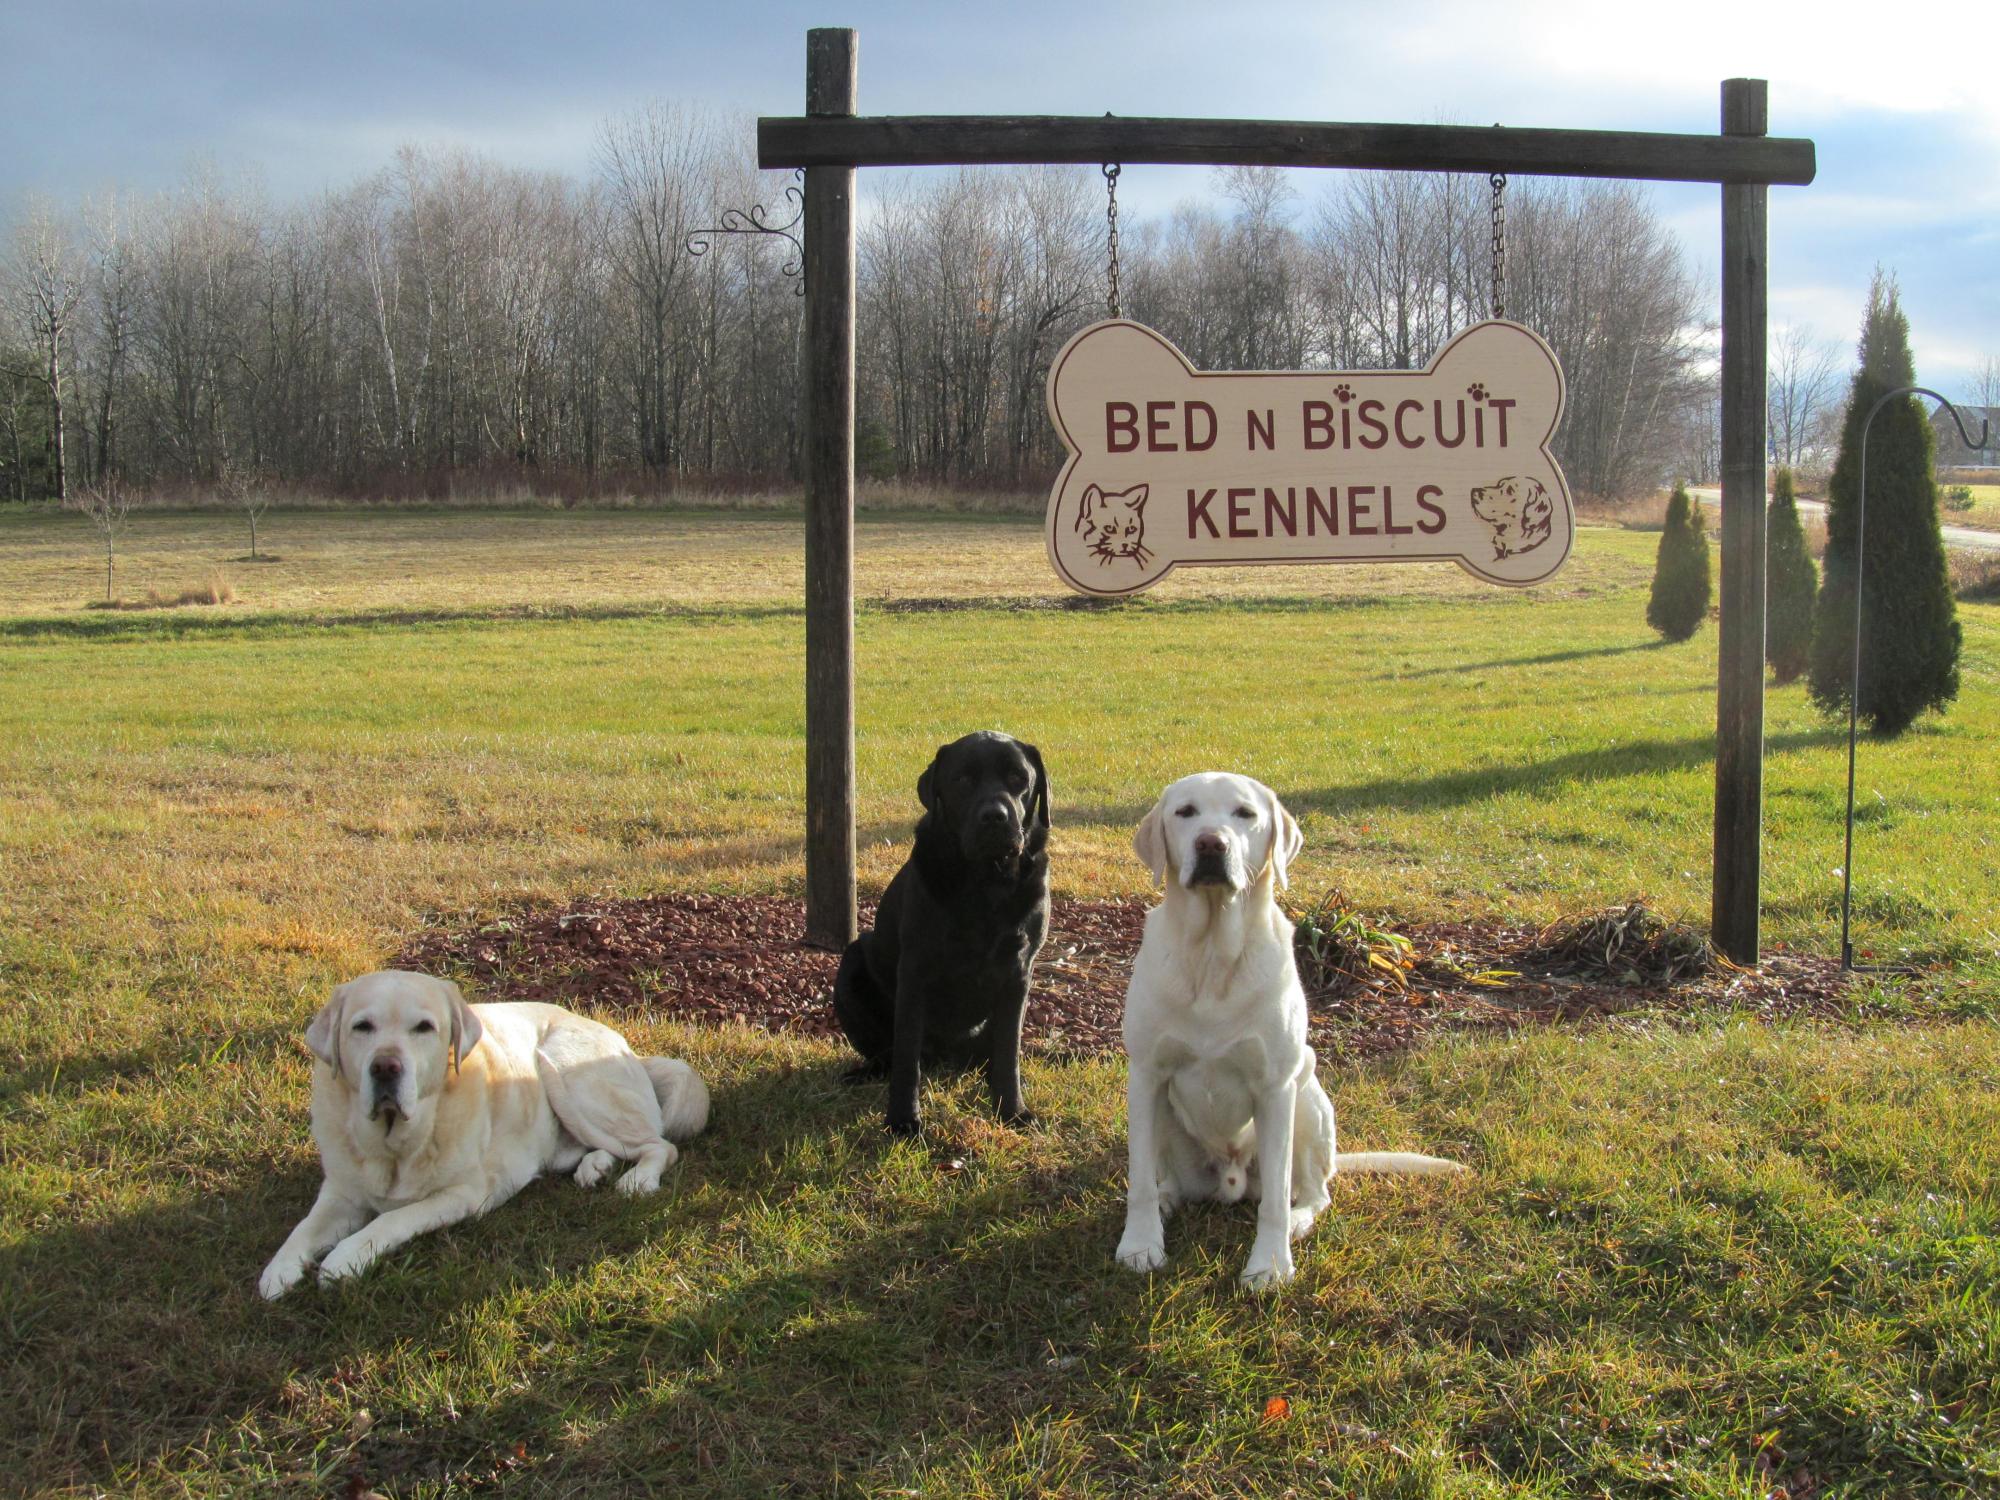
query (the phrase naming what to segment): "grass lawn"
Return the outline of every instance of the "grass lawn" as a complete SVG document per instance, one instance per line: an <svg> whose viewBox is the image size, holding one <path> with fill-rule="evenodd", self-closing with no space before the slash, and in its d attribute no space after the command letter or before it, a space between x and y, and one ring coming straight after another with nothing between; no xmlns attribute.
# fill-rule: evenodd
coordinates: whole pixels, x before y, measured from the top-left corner
<svg viewBox="0 0 2000 1500"><path fill-rule="evenodd" d="M1945 524L1992 530L2000 529L2000 484L1976 484L1965 486L1971 490L1973 503L1970 510L1956 511L1941 507L1940 516Z"/></svg>
<svg viewBox="0 0 2000 1500"><path fill-rule="evenodd" d="M635 1041L690 1056L715 1087L715 1123L652 1201L539 1184L490 1218L419 1241L355 1286L264 1307L251 1284L315 1186L298 1031L331 982L379 962L429 913L490 909L522 897L689 887L790 891L800 882L800 528L785 516L304 512L267 518L262 541L282 562L246 565L230 518L140 516L120 591L181 588L228 569L237 605L114 615L81 610L103 575L73 518L0 516L0 1358L8 1374L0 1453L9 1489L164 1494L520 1491L594 1495L678 1483L704 1494L1113 1492L1752 1496L1799 1468L1827 1494L1981 1494L2000 1488L1995 1220L2000 1214L2000 870L2000 605L1965 605L1965 691L1951 714L1863 752L1856 921L1865 947L1954 964L1909 994L1934 1025L1770 1029L1731 1021L1449 1044L1330 1076L1350 1144L1456 1153L1478 1170L1459 1184L1342 1183L1290 1289L1259 1301L1233 1286L1251 1229L1244 1212L1197 1211L1169 1226L1170 1267L1145 1281L1112 1266L1122 1194L1122 1067L1105 1061L1031 1065L1037 1128L993 1126L969 1084L934 1088L922 1144L880 1137L877 1099L836 1089L836 1050L752 1033L628 1024ZM1552 584L1514 595L1430 568L1181 573L1144 603L1084 613L1017 607L1056 595L1034 524L911 517L864 521L857 566L862 879L878 886L897 865L930 747L972 726L1005 726L1041 744L1055 780L1057 887L1077 896L1139 891L1128 831L1163 781L1198 764L1247 768L1280 789L1306 826L1296 894L1335 884L1392 915L1542 918L1642 895L1675 917L1706 913L1715 638L1659 647L1641 618L1655 537L1591 529ZM1844 740L1786 687L1768 703L1766 932L1825 949L1836 933Z"/></svg>

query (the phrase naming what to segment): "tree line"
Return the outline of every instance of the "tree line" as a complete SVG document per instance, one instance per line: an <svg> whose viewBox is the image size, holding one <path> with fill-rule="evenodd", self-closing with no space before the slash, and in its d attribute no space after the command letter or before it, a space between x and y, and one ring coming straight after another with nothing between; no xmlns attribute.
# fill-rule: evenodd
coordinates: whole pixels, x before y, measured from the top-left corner
<svg viewBox="0 0 2000 1500"><path fill-rule="evenodd" d="M362 497L419 498L487 482L558 495L786 481L797 473L801 310L791 246L761 235L720 236L692 255L689 237L756 201L783 223L790 175L756 172L745 131L694 108L659 105L605 123L586 176L521 171L466 152L404 148L384 170L307 202L278 206L201 173L157 200L23 205L0 263L0 497L34 499L115 477L152 491L266 484ZM1105 186L1091 167L876 175L859 227L858 454L867 476L960 486L1039 487L1062 457L1041 394L1050 359L1072 333L1106 311ZM1213 204L1186 204L1121 235L1122 312L1166 332L1202 368L1416 367L1491 308L1490 197L1483 177L1328 173L1312 198L1272 168L1217 172ZM1569 377L1569 408L1555 447L1578 493L1615 498L1652 489L1705 441L1713 409L1709 296L1641 189L1625 184L1516 179L1506 190L1507 312L1551 341Z"/></svg>

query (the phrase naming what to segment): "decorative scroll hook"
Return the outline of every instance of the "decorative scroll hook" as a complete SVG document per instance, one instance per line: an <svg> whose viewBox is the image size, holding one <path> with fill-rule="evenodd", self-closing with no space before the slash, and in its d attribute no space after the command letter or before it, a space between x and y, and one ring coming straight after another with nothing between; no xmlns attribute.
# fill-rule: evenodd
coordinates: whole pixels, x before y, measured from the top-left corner
<svg viewBox="0 0 2000 1500"><path fill-rule="evenodd" d="M791 251L781 267L781 274L798 282L793 295L804 296L803 247L797 229L802 219L804 168L794 171L795 182L784 189L783 196L795 206L795 213L785 224L771 224L767 218L772 211L756 203L746 211L732 208L724 211L719 224L694 230L686 237L684 248L691 257L701 257L712 248L717 237L732 234L757 234L781 237L791 245Z"/></svg>

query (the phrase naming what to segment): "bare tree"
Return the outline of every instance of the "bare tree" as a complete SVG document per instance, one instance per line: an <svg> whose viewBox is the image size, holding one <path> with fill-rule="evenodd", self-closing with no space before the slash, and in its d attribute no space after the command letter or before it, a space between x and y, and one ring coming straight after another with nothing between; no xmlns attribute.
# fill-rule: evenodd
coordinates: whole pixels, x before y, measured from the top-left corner
<svg viewBox="0 0 2000 1500"><path fill-rule="evenodd" d="M756 172L747 125L660 103L605 125L587 178L521 171L470 152L406 147L377 175L321 200L276 209L204 173L151 205L96 204L75 254L62 233L17 235L0 295L0 470L16 494L37 482L53 429L66 429L80 477L206 486L240 469L270 483L308 481L351 492L439 496L468 481L571 495L577 482L673 485L685 474L796 474L802 307L778 242L742 235L692 258L687 235L755 202L788 216L788 175ZM858 239L857 405L875 474L1022 485L1051 472L1062 453L1042 408L1047 366L1065 339L1096 314L1105 285L1103 187L1091 168L1036 168L893 179L866 204ZM1123 306L1209 368L1418 367L1489 308L1487 184L1468 174L1343 174L1313 203L1297 203L1288 173L1245 169L1217 174L1215 199L1123 225ZM1510 311L1550 338L1570 374L1570 412L1555 445L1579 491L1614 495L1655 485L1684 453L1705 396L1704 296L1641 191L1528 180L1509 188ZM21 267L52 268L53 301L19 295Z"/></svg>
<svg viewBox="0 0 2000 1500"><path fill-rule="evenodd" d="M1779 328L1770 342L1768 364L1767 425L1775 457L1780 464L1798 471L1808 466L1809 457L1819 455L1834 435L1831 424L1838 419L1844 385L1840 348L1830 341L1815 339L1805 327L1795 324Z"/></svg>
<svg viewBox="0 0 2000 1500"><path fill-rule="evenodd" d="M1994 412L2000 412L2000 356L1988 356L1974 371L1964 390L1965 403Z"/></svg>
<svg viewBox="0 0 2000 1500"><path fill-rule="evenodd" d="M114 600L115 541L128 520L132 504L132 492L121 479L114 475L100 482L81 485L65 503L87 517L98 530L104 541L106 568L106 603Z"/></svg>
<svg viewBox="0 0 2000 1500"><path fill-rule="evenodd" d="M116 460L117 430L124 413L124 390L130 359L131 336L138 295L136 256L126 207L116 195L85 204L88 265L79 341L79 384L85 396L86 413L83 431L86 448L86 471L94 483L102 483Z"/></svg>
<svg viewBox="0 0 2000 1500"><path fill-rule="evenodd" d="M258 523L271 503L272 489L267 476L252 469L233 463L225 466L215 485L216 494L234 508L243 513L249 525L250 540L249 561L260 561Z"/></svg>
<svg viewBox="0 0 2000 1500"><path fill-rule="evenodd" d="M19 502L26 500L26 469L23 435L26 418L25 393L33 378L26 370L25 363L16 364L5 351L0 351L0 381L4 381L5 399L0 408L0 419L5 421L5 463L10 499Z"/></svg>
<svg viewBox="0 0 2000 1500"><path fill-rule="evenodd" d="M5 271L7 291L19 309L35 348L50 407L49 462L51 490L58 502L68 498L65 444L66 427L64 397L71 378L65 361L74 337L74 319L84 291L84 277L67 224L46 201L33 201L17 225Z"/></svg>
<svg viewBox="0 0 2000 1500"><path fill-rule="evenodd" d="M695 269L685 250L688 233L708 222L697 194L714 148L712 124L706 114L657 103L603 125L598 140L599 171L603 185L602 250L628 300L638 338L632 370L636 392L636 417L642 461L654 468L680 467L684 459L679 442L688 363L675 338L675 313Z"/></svg>

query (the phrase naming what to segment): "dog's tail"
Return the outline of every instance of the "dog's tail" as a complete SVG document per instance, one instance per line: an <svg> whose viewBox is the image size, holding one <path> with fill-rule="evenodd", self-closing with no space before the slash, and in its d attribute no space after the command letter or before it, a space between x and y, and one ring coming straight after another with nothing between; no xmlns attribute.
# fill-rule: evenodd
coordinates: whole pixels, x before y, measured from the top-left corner
<svg viewBox="0 0 2000 1500"><path fill-rule="evenodd" d="M1335 1172L1410 1175L1444 1175L1462 1173L1468 1170L1463 1164L1447 1159L1409 1152L1345 1152L1336 1154L1333 1160Z"/></svg>
<svg viewBox="0 0 2000 1500"><path fill-rule="evenodd" d="M699 1075L683 1060L653 1056L640 1059L651 1080L661 1108L664 1136L675 1143L684 1142L699 1134L708 1122L710 1102L708 1090Z"/></svg>

